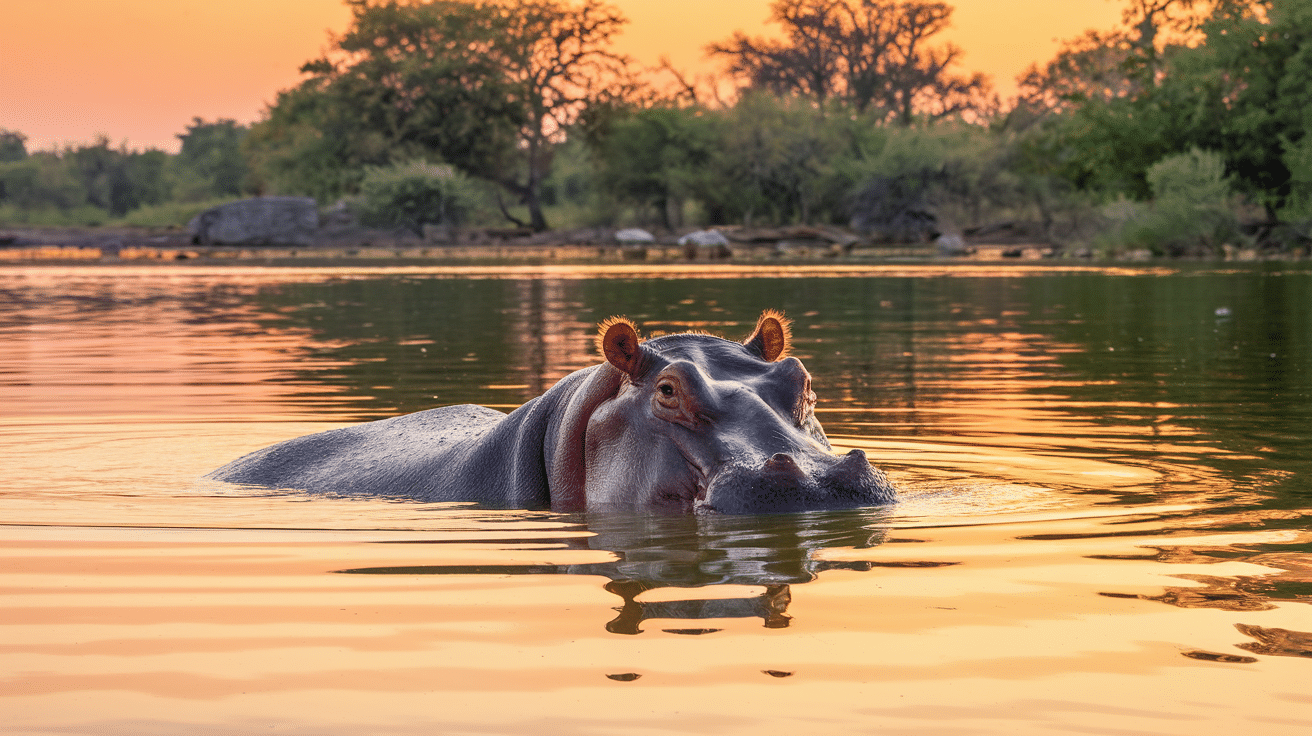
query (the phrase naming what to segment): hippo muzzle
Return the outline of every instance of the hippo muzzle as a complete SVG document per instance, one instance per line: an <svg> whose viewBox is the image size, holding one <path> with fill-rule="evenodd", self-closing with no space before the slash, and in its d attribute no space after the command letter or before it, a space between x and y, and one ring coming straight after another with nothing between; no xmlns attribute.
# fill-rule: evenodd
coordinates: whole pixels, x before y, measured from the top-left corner
<svg viewBox="0 0 1312 736"><path fill-rule="evenodd" d="M801 464L791 453L776 453L758 464L733 463L721 469L710 483L704 495L693 504L696 513L724 513L728 514L792 512L816 509L841 509L886 504L895 500L892 486L883 472L873 467L862 450L854 449L844 455L804 456Z"/></svg>

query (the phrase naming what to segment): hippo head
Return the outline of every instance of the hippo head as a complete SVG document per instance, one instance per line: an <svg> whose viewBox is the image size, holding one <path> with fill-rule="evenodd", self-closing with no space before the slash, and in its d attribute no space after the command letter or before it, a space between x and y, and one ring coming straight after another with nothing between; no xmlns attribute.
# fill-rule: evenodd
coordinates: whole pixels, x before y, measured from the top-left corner
<svg viewBox="0 0 1312 736"><path fill-rule="evenodd" d="M742 344L705 334L675 334L641 342L633 323L616 317L602 324L598 343L611 369L618 372L618 391L591 413L584 436L585 496L588 509L627 508L688 513L762 513L857 507L891 503L896 493L884 474L871 466L861 449L835 456L814 413L816 399L809 374L799 359L787 355L790 343L788 321L778 312L766 311L754 331Z"/></svg>

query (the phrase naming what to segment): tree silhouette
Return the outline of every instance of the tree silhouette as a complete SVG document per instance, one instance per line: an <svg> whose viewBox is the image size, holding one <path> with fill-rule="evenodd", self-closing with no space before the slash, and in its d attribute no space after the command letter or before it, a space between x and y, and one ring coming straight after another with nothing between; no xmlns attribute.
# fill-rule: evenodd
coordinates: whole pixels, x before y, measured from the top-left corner
<svg viewBox="0 0 1312 736"><path fill-rule="evenodd" d="M269 125L255 132L254 149L272 149L275 160L280 138L289 142L282 161L292 168L311 161L328 167L341 160L347 168L397 163L401 157L441 159L470 175L497 184L527 206L532 229L546 230L541 187L550 169L554 149L587 106L613 93L625 75L626 60L608 49L611 41L626 21L618 11L599 0L521 0L507 3L448 0L414 3L347 0L354 14L350 29L335 40L333 53L301 67L310 77L297 88L284 93L270 110ZM358 182L348 177L340 181L344 188ZM522 224L503 207L506 217Z"/></svg>
<svg viewBox="0 0 1312 736"><path fill-rule="evenodd" d="M708 49L711 54L728 58L730 71L754 87L767 89L777 94L799 94L812 99L823 109L831 99L840 99L860 112L876 109L900 125L909 125L917 115L938 118L969 110L979 110L986 104L987 82L979 73L970 77L953 76L949 70L958 60L962 51L953 44L930 46L930 39L948 27L953 10L947 3L922 0L776 0L771 7L771 20L784 27L786 38L781 41L753 38L741 33Z"/></svg>

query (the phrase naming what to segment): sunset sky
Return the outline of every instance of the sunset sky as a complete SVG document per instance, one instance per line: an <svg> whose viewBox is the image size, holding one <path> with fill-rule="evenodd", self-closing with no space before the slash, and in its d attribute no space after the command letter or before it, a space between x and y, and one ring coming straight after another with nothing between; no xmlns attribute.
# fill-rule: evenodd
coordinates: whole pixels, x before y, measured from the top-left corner
<svg viewBox="0 0 1312 736"><path fill-rule="evenodd" d="M0 10L0 127L27 134L29 151L91 140L100 132L133 148L155 147L175 152L178 134L194 116L255 121L277 92L298 82L298 66L327 49L329 33L345 30L350 12L339 0L57 0L48 3L6 2ZM1088 28L1109 28L1118 21L1122 3L1115 0L954 0L953 27L942 37L964 48L961 70L986 72L1004 96L1014 91L1014 78L1033 62L1050 59L1060 42ZM742 30L752 34L765 34L770 0L612 0L631 20L617 47L640 63L654 66L663 54L678 68L701 74L716 68L704 55L706 45Z"/></svg>

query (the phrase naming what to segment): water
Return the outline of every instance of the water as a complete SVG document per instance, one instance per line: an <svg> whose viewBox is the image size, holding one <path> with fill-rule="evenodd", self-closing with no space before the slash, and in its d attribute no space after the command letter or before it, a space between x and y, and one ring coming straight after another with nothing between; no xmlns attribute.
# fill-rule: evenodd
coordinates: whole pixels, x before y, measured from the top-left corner
<svg viewBox="0 0 1312 736"><path fill-rule="evenodd" d="M1307 733L1312 727L1312 451L1312 271L1283 264L1227 269L1201 265L1151 268L929 267L760 269L491 267L412 269L3 268L0 272L0 727L5 733L761 733ZM443 404L473 402L509 409L593 361L595 323L625 313L647 332L698 329L745 337L763 307L783 307L795 321L795 350L815 377L820 417L838 450L860 446L904 491L896 508L767 517L645 518L483 510L470 506L254 493L199 480L204 473L243 453L291 436Z"/></svg>

